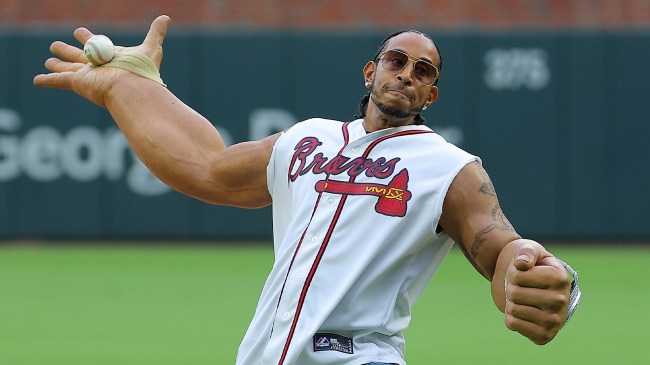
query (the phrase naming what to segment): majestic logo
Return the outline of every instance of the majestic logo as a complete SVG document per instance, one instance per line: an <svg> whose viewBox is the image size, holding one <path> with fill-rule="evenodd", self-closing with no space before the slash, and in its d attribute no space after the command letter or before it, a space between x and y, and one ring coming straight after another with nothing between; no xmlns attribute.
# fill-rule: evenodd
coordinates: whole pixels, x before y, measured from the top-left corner
<svg viewBox="0 0 650 365"><path fill-rule="evenodd" d="M347 337L335 334L329 333L316 333L313 338L313 345L314 351L336 351L349 354L353 354L353 343L352 339Z"/></svg>
<svg viewBox="0 0 650 365"><path fill-rule="evenodd" d="M321 336L323 337L319 337L317 341L316 339L315 345L316 349L328 349L331 345L331 344L328 337L326 336Z"/></svg>
<svg viewBox="0 0 650 365"><path fill-rule="evenodd" d="M296 145L289 171L289 181L295 181L298 177L309 173L338 175L346 173L353 178L365 172L366 176L381 179L386 179L392 175L399 158L388 160L382 157L375 160L364 157L351 158L340 155L330 159L319 153L313 155L317 147L322 144L316 137L305 137ZM318 181L315 186L315 191L349 195L369 195L379 198L374 209L381 214L402 217L406 214L408 200L412 197L407 188L409 178L407 169L402 169L387 185L368 183L360 183L331 180L330 179Z"/></svg>

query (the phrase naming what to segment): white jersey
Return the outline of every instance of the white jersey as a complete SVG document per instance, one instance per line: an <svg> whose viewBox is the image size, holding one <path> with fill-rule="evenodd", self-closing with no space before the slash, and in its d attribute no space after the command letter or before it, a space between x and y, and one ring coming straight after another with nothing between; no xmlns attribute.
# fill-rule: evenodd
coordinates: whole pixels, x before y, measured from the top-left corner
<svg viewBox="0 0 650 365"><path fill-rule="evenodd" d="M446 193L453 179L464 166L477 158L448 143L426 126L405 126L366 133L360 120L349 123L320 119L310 119L292 127L277 140L267 170L269 191L273 199L273 218L275 263L263 289L254 317L240 346L237 359L239 365L278 365L343 364L358 365L376 361L405 365L403 330L409 325L411 308L453 244L447 235L436 231Z"/></svg>

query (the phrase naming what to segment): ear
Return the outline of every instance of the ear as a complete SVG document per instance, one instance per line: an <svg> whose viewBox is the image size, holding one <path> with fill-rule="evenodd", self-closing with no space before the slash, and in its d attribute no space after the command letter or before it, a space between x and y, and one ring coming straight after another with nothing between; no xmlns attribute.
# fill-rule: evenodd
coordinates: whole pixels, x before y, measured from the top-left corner
<svg viewBox="0 0 650 365"><path fill-rule="evenodd" d="M376 69L376 65L374 61L369 61L364 67L363 69L364 81L371 82L371 84L374 78L374 74Z"/></svg>
<svg viewBox="0 0 650 365"><path fill-rule="evenodd" d="M435 102L437 99L439 95L439 90L437 86L432 86L432 88L427 101L427 106Z"/></svg>

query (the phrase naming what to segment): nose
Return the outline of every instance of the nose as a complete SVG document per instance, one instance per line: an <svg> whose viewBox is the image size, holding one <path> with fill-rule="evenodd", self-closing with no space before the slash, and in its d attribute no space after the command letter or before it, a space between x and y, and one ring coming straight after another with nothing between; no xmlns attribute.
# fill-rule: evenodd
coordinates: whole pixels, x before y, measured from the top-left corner
<svg viewBox="0 0 650 365"><path fill-rule="evenodd" d="M409 59L406 65L405 65L401 71L397 73L397 79L401 81L406 84L408 84L412 83L413 79L414 64L415 63L410 60Z"/></svg>

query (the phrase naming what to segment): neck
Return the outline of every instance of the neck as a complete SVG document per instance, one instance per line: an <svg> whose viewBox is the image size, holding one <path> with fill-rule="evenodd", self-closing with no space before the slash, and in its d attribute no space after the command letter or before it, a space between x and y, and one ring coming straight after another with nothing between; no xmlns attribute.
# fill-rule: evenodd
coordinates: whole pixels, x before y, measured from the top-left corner
<svg viewBox="0 0 650 365"><path fill-rule="evenodd" d="M402 126L410 125L414 124L416 115L417 116L420 109L404 110L377 101L371 91L366 110L366 115L364 119L364 126L367 132L372 132L383 129Z"/></svg>
<svg viewBox="0 0 650 365"><path fill-rule="evenodd" d="M412 115L407 117L398 117L390 115L379 109L374 103L370 102L368 105L365 117L363 123L366 132L369 133L388 128L410 125L414 124L415 116Z"/></svg>
<svg viewBox="0 0 650 365"><path fill-rule="evenodd" d="M363 126L367 133L371 133L380 130L389 128L405 126L414 124L412 119L412 117L410 121L397 121L385 119L373 119L366 115L363 121Z"/></svg>

